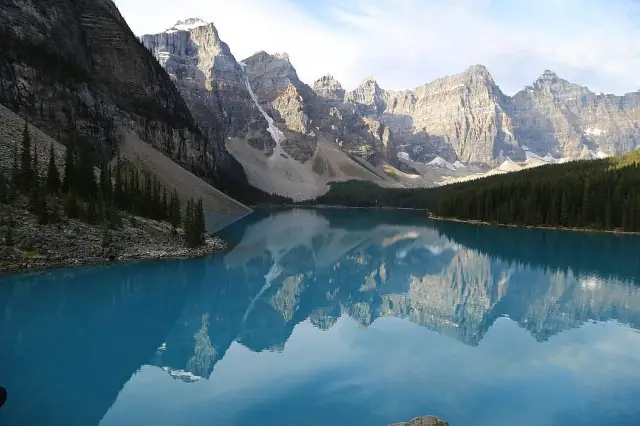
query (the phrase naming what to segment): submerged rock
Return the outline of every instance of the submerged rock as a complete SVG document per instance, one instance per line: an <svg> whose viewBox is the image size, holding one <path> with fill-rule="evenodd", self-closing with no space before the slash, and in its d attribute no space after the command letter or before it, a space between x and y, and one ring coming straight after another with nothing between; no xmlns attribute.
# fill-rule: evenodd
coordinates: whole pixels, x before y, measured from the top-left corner
<svg viewBox="0 0 640 426"><path fill-rule="evenodd" d="M413 419L408 422L396 423L390 426L449 426L448 422L442 420L437 417L433 416L424 416L426 417L417 418Z"/></svg>

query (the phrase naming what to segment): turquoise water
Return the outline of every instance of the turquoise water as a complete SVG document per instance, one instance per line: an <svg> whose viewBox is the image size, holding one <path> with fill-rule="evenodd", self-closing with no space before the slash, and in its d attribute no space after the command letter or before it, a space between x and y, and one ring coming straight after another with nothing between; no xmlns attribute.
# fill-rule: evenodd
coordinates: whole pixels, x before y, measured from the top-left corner
<svg viewBox="0 0 640 426"><path fill-rule="evenodd" d="M148 262L0 278L0 384L8 389L9 401L0 410L0 425L160 425L384 425L431 413L447 419L452 426L534 426L638 425L640 417L640 238L485 227L429 221L414 213L294 210L254 213L221 232L231 245L229 253L205 259Z"/></svg>

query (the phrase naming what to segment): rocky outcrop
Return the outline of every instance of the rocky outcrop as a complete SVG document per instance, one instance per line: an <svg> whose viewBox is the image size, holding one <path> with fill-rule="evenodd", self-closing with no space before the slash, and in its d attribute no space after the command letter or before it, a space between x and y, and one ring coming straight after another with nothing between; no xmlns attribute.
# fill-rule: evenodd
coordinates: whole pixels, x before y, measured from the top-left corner
<svg viewBox="0 0 640 426"><path fill-rule="evenodd" d="M5 236L10 222L15 246L0 245L0 273L86 265L107 262L144 259L176 259L203 256L223 250L227 245L217 237L208 238L205 246L194 248L185 247L183 235L174 235L170 224L125 214L120 228L107 231L110 241L107 248L104 244L104 230L102 225L91 225L76 219L61 218L57 223L42 225L38 224L37 218L27 210L28 200L20 199L10 205L6 205L0 213L0 232ZM51 198L48 203L62 212L62 201Z"/></svg>
<svg viewBox="0 0 640 426"><path fill-rule="evenodd" d="M143 36L142 40L174 78L193 114L204 127L211 120L223 121L227 136L245 138L251 146L264 152L265 156L272 156L276 142L270 137L268 121L261 112L260 107L283 134L285 152L302 163L312 159L319 136L337 143L349 153L375 162L376 157L393 155L391 147L393 139L389 128L373 118L362 116L354 106L344 104L345 91L333 77L328 76L316 81L313 89L301 81L287 53L271 54L261 51L238 63L213 26L197 18L179 22L164 33Z"/></svg>
<svg viewBox="0 0 640 426"><path fill-rule="evenodd" d="M179 164L211 182L217 182L226 172L243 180L241 168L226 151L216 122L212 118L206 133L202 132L180 93L165 70L132 32L111 0L89 0L82 2L70 0L8 0L0 4L2 51L0 58L0 102L54 137L59 131L63 142L75 134L83 135L90 141L103 162L108 161L117 151L124 131L131 131Z"/></svg>
<svg viewBox="0 0 640 426"><path fill-rule="evenodd" d="M153 35L145 35L141 39L144 44L154 55L172 77L197 121L201 126L214 132L218 129L225 136L233 136L247 133L253 122L258 122L262 128L266 128L266 122L253 102L246 87L244 73L226 43L221 40L215 26L194 18L186 21L181 21L165 32Z"/></svg>
<svg viewBox="0 0 640 426"><path fill-rule="evenodd" d="M614 155L632 151L640 145L640 92L632 93L622 96L595 94L586 87L571 83L546 70L532 85L519 92L510 100L511 112L515 125L515 135L521 146L526 146L538 154L543 156L549 153L556 157L581 158L590 158L594 155Z"/></svg>
<svg viewBox="0 0 640 426"><path fill-rule="evenodd" d="M449 423L434 416L425 416L427 417L416 418L408 422L400 423L395 423L390 426L449 426Z"/></svg>
<svg viewBox="0 0 640 426"><path fill-rule="evenodd" d="M498 165L508 158L523 162L532 154L543 157L574 159L600 157L628 152L640 146L640 93L633 93L622 96L595 94L587 88L564 80L548 70L531 86L511 97L504 95L484 66L476 65L460 74L442 78L413 90L397 92L382 90L373 78L366 79L359 87L345 95L346 101L357 105L359 113L376 119L391 128L399 152L406 152L413 162L427 163L438 156L452 162L457 161L487 165ZM332 92L319 85L318 90Z"/></svg>
<svg viewBox="0 0 640 426"><path fill-rule="evenodd" d="M443 162L462 165L478 165L481 172L497 166L509 159L523 163L532 157L546 157L552 160L596 157L631 151L640 145L640 95L632 94L621 97L593 94L587 88L566 82L548 70L531 86L512 97L504 95L485 66L475 65L458 74L441 78L412 90L392 91L383 89L373 77L368 77L354 90L347 92L333 76L327 75L308 85L301 81L287 53L271 54L261 51L238 63L212 24L195 19L180 22L164 33L142 37L145 43L174 78L194 117L204 128L209 123L221 123L225 137L240 138L267 157L283 154L301 164L316 160L319 140L325 140L335 144L347 154L380 167L390 164L410 173L423 174L422 185L428 185L440 179L429 174L427 169ZM454 178L471 173L471 169L459 170ZM244 157L249 155L235 149L234 155ZM256 168L244 161L245 167Z"/></svg>
<svg viewBox="0 0 640 426"><path fill-rule="evenodd" d="M368 78L357 88L346 95L346 100L357 105L361 114L378 119L390 128L396 138L398 149L408 153L412 160L423 163L431 161L437 155L452 162L459 160L465 163L490 163L502 152L505 156L515 153L518 148L513 136L511 123L504 110L505 97L500 91L485 67L477 65L470 68L463 73L449 77L445 77L410 91L395 92L382 90L372 78Z"/></svg>
<svg viewBox="0 0 640 426"><path fill-rule="evenodd" d="M344 101L345 95L345 91L341 85L332 75L327 75L322 77L314 82L312 87L314 91L320 96L327 99L339 101Z"/></svg>
<svg viewBox="0 0 640 426"><path fill-rule="evenodd" d="M234 58L226 44L221 41L214 26L196 18L179 23L163 33L143 36L142 41L154 54L174 79L196 120L205 128L208 122L221 122L228 148L243 165L252 183L265 191L295 197L307 198L326 192L326 182L332 179L360 178L364 175L373 180L383 180L348 156L361 157L374 163L384 155L394 155L391 146L393 139L389 129L374 119L360 116L353 105L347 105L338 98L345 92L336 86L334 98L324 98L300 80L287 54L259 52L239 62ZM337 155L336 143L346 151Z"/></svg>

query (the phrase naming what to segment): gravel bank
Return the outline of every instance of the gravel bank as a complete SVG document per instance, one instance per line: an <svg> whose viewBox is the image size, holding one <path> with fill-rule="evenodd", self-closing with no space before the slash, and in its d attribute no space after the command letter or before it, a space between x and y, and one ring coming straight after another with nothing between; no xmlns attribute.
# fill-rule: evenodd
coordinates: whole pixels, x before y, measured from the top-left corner
<svg viewBox="0 0 640 426"><path fill-rule="evenodd" d="M85 265L139 259L186 258L204 256L224 250L226 246L224 241L216 237L208 237L206 244L198 248L188 248L184 246L183 236L173 234L169 224L129 215L122 218L122 228L108 231L108 236L111 241L107 248L103 247L103 230L102 226L90 225L75 219L62 219L58 224L38 225L35 217L26 210L26 201L12 206L0 206L0 243L4 244L4 239L11 219L13 223L13 246L0 245L0 273L13 272Z"/></svg>

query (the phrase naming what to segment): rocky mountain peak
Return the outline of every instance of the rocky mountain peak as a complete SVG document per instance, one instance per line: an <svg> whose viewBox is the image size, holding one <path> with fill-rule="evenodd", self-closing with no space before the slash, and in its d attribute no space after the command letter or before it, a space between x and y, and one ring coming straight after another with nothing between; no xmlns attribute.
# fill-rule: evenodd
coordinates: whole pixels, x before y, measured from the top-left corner
<svg viewBox="0 0 640 426"><path fill-rule="evenodd" d="M380 88L376 80L372 77L366 77L356 89L346 94L345 100L358 104L366 108L361 112L368 114L374 114L381 113L385 108L385 91Z"/></svg>
<svg viewBox="0 0 640 426"><path fill-rule="evenodd" d="M495 86L495 83L491 74L486 66L479 64L470 66L464 73L458 75L470 83L475 82L484 85Z"/></svg>
<svg viewBox="0 0 640 426"><path fill-rule="evenodd" d="M533 90L555 96L560 96L561 97L568 96L572 98L583 92L588 92L588 89L576 84L570 82L564 79L560 78L557 74L550 70L545 70L541 76L533 83Z"/></svg>
<svg viewBox="0 0 640 426"><path fill-rule="evenodd" d="M289 54L285 52L281 52L279 53L275 53L273 56L277 59L278 59L291 63Z"/></svg>
<svg viewBox="0 0 640 426"><path fill-rule="evenodd" d="M290 83L300 89L304 85L298 78L297 72L289 60L289 56L285 53L271 54L261 51L242 61L246 66L245 70L252 86L260 102L271 102L277 98L287 88Z"/></svg>
<svg viewBox="0 0 640 426"><path fill-rule="evenodd" d="M331 99L344 100L345 91L339 81L338 81L331 75L325 75L314 82L312 87L315 93L322 97Z"/></svg>
<svg viewBox="0 0 640 426"><path fill-rule="evenodd" d="M543 73L539 78L538 81L554 81L559 79L556 73L550 70L546 69Z"/></svg>
<svg viewBox="0 0 640 426"><path fill-rule="evenodd" d="M360 87L372 87L380 89L376 79L374 77L370 76L368 76L361 82Z"/></svg>
<svg viewBox="0 0 640 426"><path fill-rule="evenodd" d="M466 73L473 75L489 77L491 77L491 75L487 67L481 64L477 64L470 66L466 71Z"/></svg>
<svg viewBox="0 0 640 426"><path fill-rule="evenodd" d="M243 62L247 63L254 62L264 62L268 61L272 62L277 61L286 62L291 65L290 56L286 53L276 53L272 54L262 50L245 59Z"/></svg>
<svg viewBox="0 0 640 426"><path fill-rule="evenodd" d="M178 31L188 31L198 27L210 25L210 23L202 19L198 18L190 18L183 20L179 21L172 27L167 30L167 32Z"/></svg>

